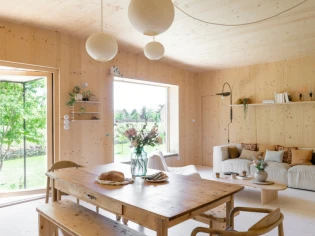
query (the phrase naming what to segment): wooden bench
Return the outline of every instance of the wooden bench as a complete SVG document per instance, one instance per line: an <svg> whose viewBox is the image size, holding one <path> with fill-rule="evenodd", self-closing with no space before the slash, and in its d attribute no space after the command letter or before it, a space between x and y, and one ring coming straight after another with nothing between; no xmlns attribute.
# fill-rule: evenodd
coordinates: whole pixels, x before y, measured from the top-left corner
<svg viewBox="0 0 315 236"><path fill-rule="evenodd" d="M69 200L62 200L58 202L54 202L47 204L43 204L37 207L36 209L39 215L39 236L51 236L55 233L58 228L70 235L75 236L119 236L123 235L128 236L144 236L145 234L136 231L121 224L120 223L107 218Z"/></svg>

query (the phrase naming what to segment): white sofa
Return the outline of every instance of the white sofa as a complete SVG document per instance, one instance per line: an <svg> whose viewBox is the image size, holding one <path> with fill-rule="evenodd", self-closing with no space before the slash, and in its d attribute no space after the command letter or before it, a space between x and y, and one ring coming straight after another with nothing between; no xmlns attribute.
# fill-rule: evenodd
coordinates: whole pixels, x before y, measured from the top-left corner
<svg viewBox="0 0 315 236"><path fill-rule="evenodd" d="M310 166L308 165L299 165L291 167L290 165L286 163L268 162L268 167L265 169L268 174L268 180L280 183L286 184L288 187L302 189L315 191L315 165ZM214 146L213 151L213 176L217 172L223 173L226 172L235 172L240 173L245 170L252 175L257 171L252 161L245 159L238 159L240 158L231 159L229 158L228 147L231 146L236 146L241 153L241 144L230 144L228 145ZM315 150L312 147L311 149L315 152Z"/></svg>

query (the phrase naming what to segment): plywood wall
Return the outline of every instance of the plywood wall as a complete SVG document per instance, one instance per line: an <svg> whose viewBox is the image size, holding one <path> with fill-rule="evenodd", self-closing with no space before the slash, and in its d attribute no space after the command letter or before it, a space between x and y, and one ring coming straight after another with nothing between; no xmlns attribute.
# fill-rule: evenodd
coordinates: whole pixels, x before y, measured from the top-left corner
<svg viewBox="0 0 315 236"><path fill-rule="evenodd" d="M287 92L293 96L293 100L297 102L300 88L307 88L307 92L305 100L310 100L308 93L311 89L315 91L315 56L303 58L250 66L209 72L199 74L199 84L198 101L201 117L201 128L198 140L198 146L202 151L202 164L212 166L212 150L213 146L227 143L227 125L229 122L229 97L223 100L218 96L210 96L221 91L224 82L230 83L233 88L233 103L236 103L237 99L246 97L250 97L252 103L261 103L263 99L273 99L273 92ZM315 147L315 104L299 104L294 105L272 106L261 106L249 107L247 118L245 120L242 106L233 108L234 116L233 122L230 126L230 138L232 143L249 142L256 142L262 144L277 144L289 146L308 147Z"/></svg>
<svg viewBox="0 0 315 236"><path fill-rule="evenodd" d="M197 133L198 119L194 124L191 120L195 118L197 96L195 86L196 74L164 64L147 60L143 55L133 55L121 52L110 63L98 63L88 56L85 50L85 39L76 38L62 33L5 22L0 22L0 60L50 67L60 69L60 113L59 122L64 114L69 114L69 109L65 104L68 98L68 93L74 86L85 82L89 82L89 90L99 97L101 102L102 122L72 123L70 130L60 129L60 159L72 160L85 165L92 165L113 162L113 78L109 76L109 68L113 65L118 66L123 75L130 78L170 84L179 86L179 99L180 151L180 160L174 159L171 164L175 165L196 164L201 160L197 151Z"/></svg>

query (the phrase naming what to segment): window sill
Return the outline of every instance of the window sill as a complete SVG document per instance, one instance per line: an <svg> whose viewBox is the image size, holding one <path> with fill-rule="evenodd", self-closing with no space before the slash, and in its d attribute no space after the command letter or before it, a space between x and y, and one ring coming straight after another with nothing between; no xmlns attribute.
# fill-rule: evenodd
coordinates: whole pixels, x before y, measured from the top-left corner
<svg viewBox="0 0 315 236"><path fill-rule="evenodd" d="M165 157L163 158L167 158L179 156L178 155L177 153L166 153L162 155ZM119 163L126 164L130 164L130 161L126 160L127 161L122 161Z"/></svg>

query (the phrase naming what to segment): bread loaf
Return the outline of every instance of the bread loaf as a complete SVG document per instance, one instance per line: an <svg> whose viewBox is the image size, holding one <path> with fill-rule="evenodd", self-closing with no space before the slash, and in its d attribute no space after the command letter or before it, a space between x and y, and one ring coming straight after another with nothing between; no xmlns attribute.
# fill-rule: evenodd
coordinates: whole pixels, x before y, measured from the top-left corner
<svg viewBox="0 0 315 236"><path fill-rule="evenodd" d="M103 172L99 177L100 180L105 180L117 182L123 182L125 179L124 174L122 172L114 171L110 171L108 172Z"/></svg>

